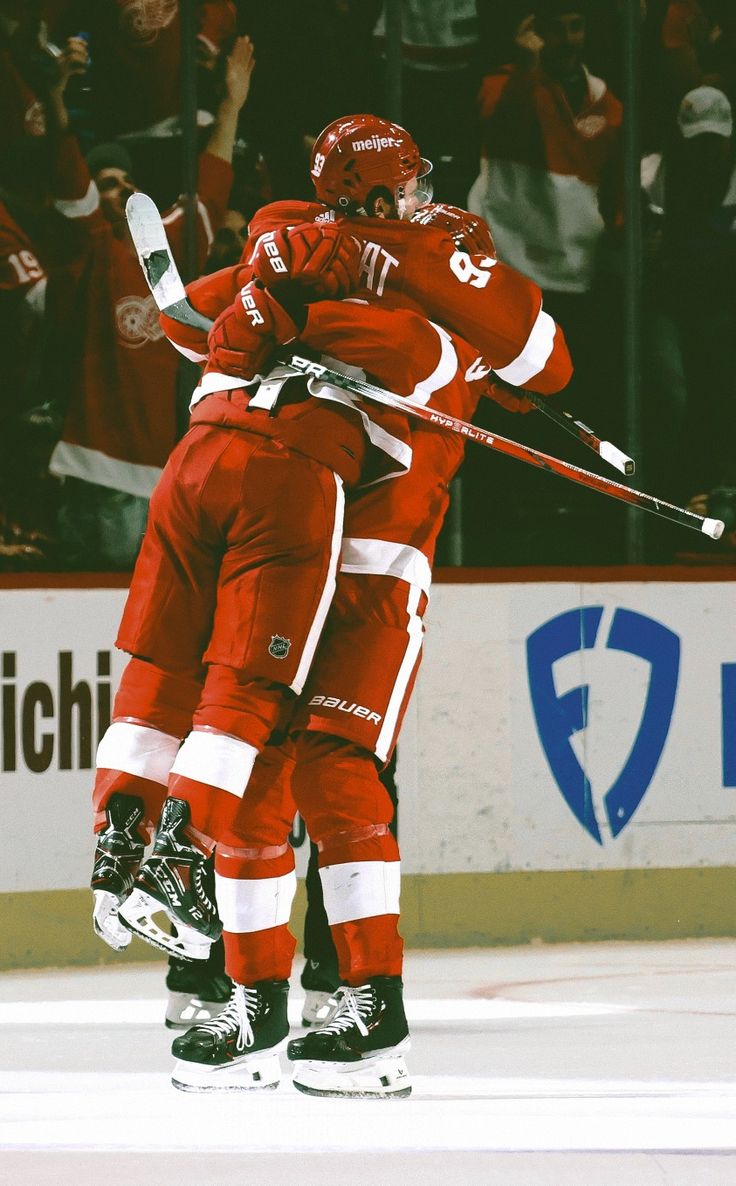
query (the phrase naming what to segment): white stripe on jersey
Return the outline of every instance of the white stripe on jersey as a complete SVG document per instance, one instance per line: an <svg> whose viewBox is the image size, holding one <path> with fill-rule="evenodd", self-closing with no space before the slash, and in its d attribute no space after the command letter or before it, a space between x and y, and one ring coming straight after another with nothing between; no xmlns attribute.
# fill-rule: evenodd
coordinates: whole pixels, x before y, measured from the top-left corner
<svg viewBox="0 0 736 1186"><path fill-rule="evenodd" d="M49 464L49 472L61 476L68 476L143 498L150 497L162 473L161 468L125 461L111 457L104 452L62 440L55 445Z"/></svg>
<svg viewBox="0 0 736 1186"><path fill-rule="evenodd" d="M77 218L88 217L98 209L100 204L98 191L94 181L90 181L86 194L82 198L70 199L56 199L53 204L56 209L66 218Z"/></svg>
<svg viewBox="0 0 736 1186"><path fill-rule="evenodd" d="M378 539L351 537L344 537L343 542L340 568L341 572L366 575L383 575L396 577L420 588L425 595L429 596L431 581L431 568L425 554L412 546Z"/></svg>
<svg viewBox="0 0 736 1186"><path fill-rule="evenodd" d="M449 384L456 376L458 369L458 361L456 351L450 335L445 329L430 321L428 323L438 334L441 344L441 352L439 361L434 371L431 375L417 383L410 396L415 402L426 405L434 393Z"/></svg>
<svg viewBox="0 0 736 1186"><path fill-rule="evenodd" d="M396 730L402 705L405 699L410 679L415 669L422 647L424 632L422 619L417 613L422 592L418 585L410 585L407 606L408 619L407 628L408 639L407 646L389 701L382 726L375 745L376 756L382 761L387 760Z"/></svg>
<svg viewBox="0 0 736 1186"><path fill-rule="evenodd" d="M171 338L167 334L167 338L177 351L190 361L197 363L206 362L208 356L178 344Z"/></svg>
<svg viewBox="0 0 736 1186"><path fill-rule="evenodd" d="M521 386L543 370L553 350L556 327L554 320L541 308L522 352L510 363L499 369L494 368L497 376L503 380L515 386Z"/></svg>
<svg viewBox="0 0 736 1186"><path fill-rule="evenodd" d="M290 687L297 695L301 694L303 686L309 672L314 656L336 588L336 578L341 549L343 528L345 499L342 480L337 474L333 473L336 489L334 528L331 543L331 555L327 575L320 599L299 663L296 673Z"/></svg>

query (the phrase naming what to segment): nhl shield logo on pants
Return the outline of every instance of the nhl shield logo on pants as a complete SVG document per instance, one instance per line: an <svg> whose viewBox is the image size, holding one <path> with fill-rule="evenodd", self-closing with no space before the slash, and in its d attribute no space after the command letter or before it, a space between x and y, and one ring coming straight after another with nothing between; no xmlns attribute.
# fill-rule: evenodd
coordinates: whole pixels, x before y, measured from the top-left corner
<svg viewBox="0 0 736 1186"><path fill-rule="evenodd" d="M271 642L268 648L268 653L273 657L277 659L285 659L289 652L291 645L291 640L282 636L275 635L271 637Z"/></svg>
<svg viewBox="0 0 736 1186"><path fill-rule="evenodd" d="M595 647L604 611L603 605L572 609L544 623L527 638L527 662L529 689L539 737L552 774L567 805L592 838L602 845L603 840L593 801L592 785L571 744L571 737L588 727L590 687L585 684L558 695L553 668L558 659ZM649 787L662 754L670 728L677 689L680 664L680 636L654 619L624 608L616 608L605 643L606 650L624 652L647 662L649 670L645 701L635 739L619 773L603 798L605 814L613 839L628 825Z"/></svg>

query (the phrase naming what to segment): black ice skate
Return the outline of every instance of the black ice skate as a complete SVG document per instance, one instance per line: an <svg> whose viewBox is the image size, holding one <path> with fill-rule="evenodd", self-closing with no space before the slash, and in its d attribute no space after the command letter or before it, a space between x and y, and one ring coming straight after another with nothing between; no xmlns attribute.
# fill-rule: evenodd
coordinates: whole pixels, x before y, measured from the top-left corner
<svg viewBox="0 0 736 1186"><path fill-rule="evenodd" d="M338 1005L333 1021L302 1038L289 1042L287 1050L288 1058L296 1064L293 1081L298 1090L311 1095L373 1097L405 1097L411 1094L411 1084L403 1055L409 1049L410 1041L403 1003L401 978L392 976L378 976L355 988L343 986L337 990Z"/></svg>
<svg viewBox="0 0 736 1186"><path fill-rule="evenodd" d="M214 901L214 880L212 862L191 844L184 832L190 817L189 805L183 799L166 798L151 855L143 862L131 893L120 910L119 919L131 932L160 949L186 959L207 960L212 942L221 936L222 927ZM164 928L155 919L162 914L175 924L175 934Z"/></svg>
<svg viewBox="0 0 736 1186"><path fill-rule="evenodd" d="M335 1015L338 1005L336 991L339 985L339 978L336 959L328 965L317 960L307 959L300 979L301 985L305 992L305 998L302 1010L302 1023L306 1028L323 1026L329 1023Z"/></svg>
<svg viewBox="0 0 736 1186"><path fill-rule="evenodd" d="M117 792L110 797L106 807L107 826L98 834L91 883L94 896L93 924L96 934L115 950L124 950L131 941L130 932L120 924L118 916L119 907L130 893L144 853L144 843L138 828L144 816L143 802L139 797Z"/></svg>
<svg viewBox="0 0 736 1186"><path fill-rule="evenodd" d="M270 1089L278 1087L281 1071L278 1054L285 1049L289 1030L287 1008L289 984L287 980L264 980L250 987L234 984L229 1003L216 1019L196 1025L174 1040L171 1050L177 1059L172 1076L173 1085L183 1091L224 1091Z"/></svg>
<svg viewBox="0 0 736 1186"><path fill-rule="evenodd" d="M165 1018L166 1027L174 1029L187 1029L195 1024L213 1019L221 1013L231 996L233 983L224 970L224 956L223 941L220 939L212 945L207 961L193 962L170 956L166 982L168 997Z"/></svg>

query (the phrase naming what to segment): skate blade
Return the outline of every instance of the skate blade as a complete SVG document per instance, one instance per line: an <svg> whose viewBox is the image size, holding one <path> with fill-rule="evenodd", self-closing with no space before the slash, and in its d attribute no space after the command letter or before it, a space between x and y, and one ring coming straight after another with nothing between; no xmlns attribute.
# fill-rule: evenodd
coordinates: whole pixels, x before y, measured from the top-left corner
<svg viewBox="0 0 736 1186"><path fill-rule="evenodd" d="M129 931L121 925L118 916L120 903L117 896L107 891L101 890L94 890L93 923L94 933L115 951L124 951L130 944L132 937Z"/></svg>
<svg viewBox="0 0 736 1186"><path fill-rule="evenodd" d="M176 919L171 918L163 905L143 890L134 889L119 910L119 918L123 925L133 934L168 954L190 960L207 960L213 942ZM173 935L161 928L155 920L155 915L162 915L176 926L177 934Z"/></svg>
<svg viewBox="0 0 736 1186"><path fill-rule="evenodd" d="M266 1054L247 1056L223 1067L209 1067L179 1059L175 1063L172 1074L172 1085L179 1090L193 1092L276 1090L281 1078L281 1068L278 1052L285 1048L286 1040Z"/></svg>
<svg viewBox="0 0 736 1186"><path fill-rule="evenodd" d="M391 1056L374 1057L363 1062L347 1064L311 1060L297 1063L293 1075L293 1084L296 1089L305 1094L317 1096L359 1098L406 1098L411 1095L412 1085L403 1055L392 1054Z"/></svg>
<svg viewBox="0 0 736 1186"><path fill-rule="evenodd" d="M166 1011L165 1020L166 1027L172 1029L188 1029L195 1024L211 1020L217 1016L226 1006L230 998L224 1002L208 1001L203 999L192 993L183 993L169 992L169 998Z"/></svg>

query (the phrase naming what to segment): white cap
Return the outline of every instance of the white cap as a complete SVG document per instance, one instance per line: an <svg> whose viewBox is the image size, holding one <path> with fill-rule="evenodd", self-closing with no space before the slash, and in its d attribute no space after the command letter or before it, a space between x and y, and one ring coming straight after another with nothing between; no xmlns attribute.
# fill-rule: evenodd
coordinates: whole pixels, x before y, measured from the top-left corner
<svg viewBox="0 0 736 1186"><path fill-rule="evenodd" d="M731 106L727 97L721 90L708 86L701 86L690 91L684 96L678 112L677 121L683 137L690 138L706 133L710 133L728 138L732 136L733 126Z"/></svg>

